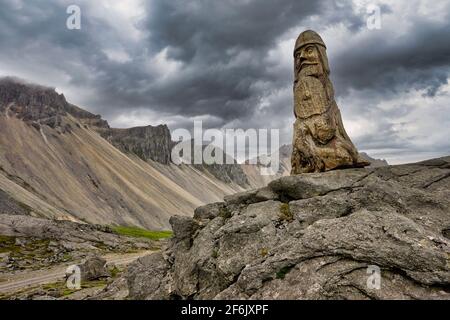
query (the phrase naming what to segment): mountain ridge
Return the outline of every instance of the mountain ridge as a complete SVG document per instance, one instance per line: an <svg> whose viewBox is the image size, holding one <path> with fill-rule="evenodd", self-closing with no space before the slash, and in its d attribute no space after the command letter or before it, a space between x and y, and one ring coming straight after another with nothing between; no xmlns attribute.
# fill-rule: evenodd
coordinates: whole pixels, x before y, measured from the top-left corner
<svg viewBox="0 0 450 320"><path fill-rule="evenodd" d="M165 125L136 127L123 129L112 128L100 115L94 114L68 102L63 94L57 93L54 88L31 84L16 78L7 77L0 80L0 186L4 193L18 201L23 206L36 209L29 212L43 217L97 223L103 222L135 225L152 228L168 228L169 216L181 213L189 216L198 205L213 201L221 201L225 195L247 189L260 187L270 182L275 176L261 176L258 165L239 164L235 161L230 165L209 165L203 164L175 166L171 161L171 152L174 145L169 128ZM277 176L286 175L290 167L288 145L280 149L282 171ZM210 190L205 194L203 186Z"/></svg>
<svg viewBox="0 0 450 320"><path fill-rule="evenodd" d="M245 188L232 181L224 182L209 172L187 165L176 166L169 161L171 139L165 126L123 129L113 129L102 118L67 102L64 96L51 88L24 83L16 79L6 78L0 80L0 189L24 207L31 208L29 214L40 217L81 222L133 225L155 229L169 229L169 216L179 213L189 216L199 204L220 200L225 195ZM162 130L160 142L154 141L151 133ZM101 136L112 134L111 143ZM150 132L149 138L141 135L141 130ZM121 136L123 132L132 134ZM165 149L161 152L161 143ZM148 142L155 142L151 147Z"/></svg>

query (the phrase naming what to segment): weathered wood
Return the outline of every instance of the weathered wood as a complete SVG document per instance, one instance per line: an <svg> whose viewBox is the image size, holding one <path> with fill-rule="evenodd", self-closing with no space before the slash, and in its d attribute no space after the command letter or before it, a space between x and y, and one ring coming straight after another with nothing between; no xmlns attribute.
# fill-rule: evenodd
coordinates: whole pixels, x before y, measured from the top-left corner
<svg viewBox="0 0 450 320"><path fill-rule="evenodd" d="M324 42L316 32L309 30L302 33L297 39L294 51L294 70L295 74L294 89L294 113L296 117L294 128L292 163L292 175L311 172L321 172L340 168L361 167L371 164L360 157L356 148L345 131L339 109L335 101L333 85L329 77L330 71Z"/></svg>

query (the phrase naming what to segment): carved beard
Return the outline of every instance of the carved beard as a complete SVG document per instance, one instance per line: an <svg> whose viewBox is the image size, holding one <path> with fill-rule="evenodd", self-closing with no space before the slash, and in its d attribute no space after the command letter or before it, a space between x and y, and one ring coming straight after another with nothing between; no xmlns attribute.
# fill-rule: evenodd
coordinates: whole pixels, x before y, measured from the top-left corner
<svg viewBox="0 0 450 320"><path fill-rule="evenodd" d="M294 68L295 72L294 87L298 81L301 77L313 76L323 80L328 77L330 72L329 68L328 59L326 53L326 48L322 46L318 45L314 45L314 46L318 53L318 56L311 60L303 62L302 66L297 66L296 61L294 61Z"/></svg>
<svg viewBox="0 0 450 320"><path fill-rule="evenodd" d="M321 65L318 63L314 64L306 64L302 66L301 67L299 73L299 78L309 76L313 76L317 77L321 74L323 73Z"/></svg>
<svg viewBox="0 0 450 320"><path fill-rule="evenodd" d="M334 96L334 91L329 75L330 71L327 57L325 48L316 44L315 47L318 52L318 59L306 61L300 66L300 70L296 74L294 85L294 89L299 78L311 76L318 78L321 82L323 86L326 93L327 98L330 103Z"/></svg>

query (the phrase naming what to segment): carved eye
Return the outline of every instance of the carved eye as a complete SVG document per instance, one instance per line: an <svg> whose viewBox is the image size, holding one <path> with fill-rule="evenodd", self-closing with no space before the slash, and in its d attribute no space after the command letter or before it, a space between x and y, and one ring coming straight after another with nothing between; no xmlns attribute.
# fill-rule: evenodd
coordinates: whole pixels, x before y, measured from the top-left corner
<svg viewBox="0 0 450 320"><path fill-rule="evenodd" d="M308 48L307 51L307 52L309 55L313 54L313 49L312 48Z"/></svg>

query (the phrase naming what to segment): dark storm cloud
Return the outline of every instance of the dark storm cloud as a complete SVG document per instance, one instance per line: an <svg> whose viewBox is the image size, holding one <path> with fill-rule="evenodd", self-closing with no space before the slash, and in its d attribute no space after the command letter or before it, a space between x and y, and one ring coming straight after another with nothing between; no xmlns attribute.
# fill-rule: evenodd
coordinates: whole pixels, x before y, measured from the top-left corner
<svg viewBox="0 0 450 320"><path fill-rule="evenodd" d="M117 26L121 17L107 19L109 5L104 1L42 1L0 0L0 64L10 75L30 77L33 81L64 89L69 99L113 122L123 115L153 113L153 118L172 119L171 128L188 127L192 117L201 117L206 120L205 127L235 126L245 128L281 128L283 143L291 140L292 114L292 47L295 36L306 28L313 28L326 36L331 44L328 50L336 92L346 121L356 115L366 119L373 119L377 132L360 133L354 140L361 148L374 149L383 147L418 149L413 136L399 136L399 123L412 114L418 119L422 115L413 102L386 109L382 103L409 95L416 90L422 90L425 99L442 96L450 71L450 16L436 20L413 10L401 32L395 17L408 8L409 2L405 0L395 7L381 5L384 18L381 30L367 30L365 8L359 10L349 1L250 0L246 1L166 0L145 1L140 17L133 20L134 28L140 35L136 38L126 29ZM72 31L65 28L67 6L74 3L82 8L82 30ZM289 41L289 53L279 47L283 41ZM448 122L448 117L442 117L435 126L442 126ZM438 147L450 149L450 144L439 140Z"/></svg>
<svg viewBox="0 0 450 320"><path fill-rule="evenodd" d="M92 15L92 7L87 7L83 1L42 1L38 3L22 3L21 1L5 0L0 11L0 39L1 49L0 54L1 60L7 65L16 64L18 69L26 67L31 70L43 66L49 71L55 71L62 74L68 79L67 83L61 83L56 79L50 79L50 72L34 74L34 81L49 84L54 87L85 87L97 93L87 101L90 110L102 113L106 118L120 112L124 108L132 108L149 105L147 95L140 95L143 83L149 83L154 80L154 75L145 72L141 67L143 50L139 48L127 47L133 59L132 63L119 63L110 60L103 50L115 43L126 47L129 43L121 37L116 30L102 20ZM74 2L82 8L82 29L78 31L66 29L67 7Z"/></svg>
<svg viewBox="0 0 450 320"><path fill-rule="evenodd" d="M187 2L180 0L170 1L157 0L149 2L148 9L149 14L145 25L150 32L150 41L157 50L169 46L169 56L174 59L189 62L197 61L207 63L228 62L242 50L249 50L255 53L261 50L262 56L269 46L274 45L276 39L288 29L294 26L310 15L318 14L322 6L321 1L294 1L290 0L272 1L212 1L196 0Z"/></svg>
<svg viewBox="0 0 450 320"><path fill-rule="evenodd" d="M150 32L148 40L151 48L156 52L168 47L168 57L183 63L183 68L171 83L152 92L157 101L164 107L187 116L202 114L210 114L222 118L224 123L232 120L251 118L259 104L261 98L279 89L290 85L293 72L281 73L277 67L278 61L270 61L266 59L269 50L275 47L278 39L288 31L315 15L325 15L332 20L340 14L342 21L352 26L361 25L361 19L353 15L351 6L347 3L339 5L323 1L295 1L291 0L273 1L207 1L199 0L186 2L157 0L149 2L148 9L149 15L142 26ZM263 85L255 86L257 82L263 82Z"/></svg>
<svg viewBox="0 0 450 320"><path fill-rule="evenodd" d="M333 71L338 93L344 95L349 88L358 90L371 89L382 95L387 94L398 94L405 91L414 89L418 90L425 89L428 96L434 96L442 85L447 84L450 67L450 41L447 40L450 35L450 22L448 18L446 24L437 24L417 18L414 22L414 28L410 32L397 36L390 37L384 28L373 32L373 36L356 43L350 41L348 45L333 58L339 62L334 64Z"/></svg>
<svg viewBox="0 0 450 320"><path fill-rule="evenodd" d="M89 101L89 108L108 117L130 110L149 108L153 110L189 117L207 115L222 119L222 125L232 120L251 118L262 97L290 84L292 74L279 74L276 61L266 61L267 54L285 32L313 16L326 15L327 19L345 21L351 28L362 23L353 15L350 4L329 4L325 1L299 1L293 0L271 1L169 1L155 0L147 2L145 18L136 23L147 37L138 47L119 38L111 27L97 18L80 2L83 16L81 32L73 32L65 28L65 10L69 2L50 2L30 4L14 9L16 1L7 1L1 14L2 28L0 39L7 49L2 54L38 63L45 63L68 74L70 86L87 86L97 93ZM144 66L152 56L156 55L167 48L167 58L182 63L177 74L167 82L162 82ZM102 49L115 41L125 48L132 59L124 63L111 62Z"/></svg>

